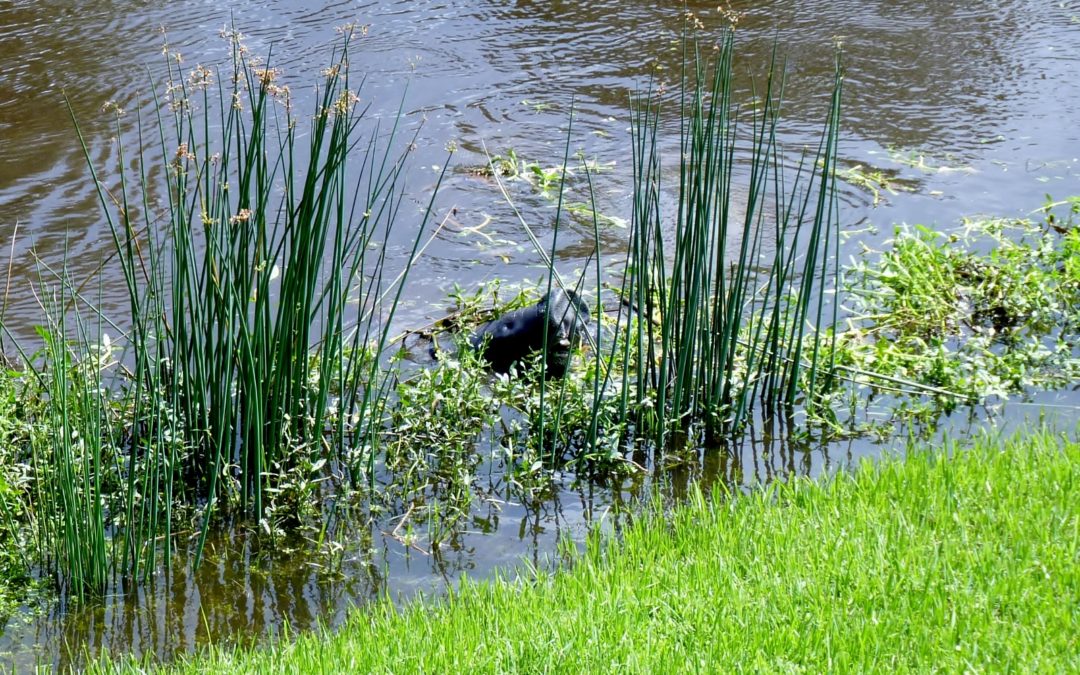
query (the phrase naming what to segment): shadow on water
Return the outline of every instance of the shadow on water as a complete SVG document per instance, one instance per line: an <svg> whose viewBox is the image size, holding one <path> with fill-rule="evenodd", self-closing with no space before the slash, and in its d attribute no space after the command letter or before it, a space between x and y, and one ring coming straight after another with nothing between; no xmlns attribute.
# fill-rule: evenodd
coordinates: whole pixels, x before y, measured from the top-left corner
<svg viewBox="0 0 1080 675"><path fill-rule="evenodd" d="M583 3L471 0L465 2L297 1L195 3L15 1L0 3L0 248L7 253L18 222L13 279L33 278L32 246L48 262L70 256L73 274L90 275L110 248L60 94L66 91L86 128L94 161L113 169L115 145L100 109L107 100L149 115L147 72L158 64L162 24L188 64L221 61L226 48L216 31L233 19L259 53L271 45L286 72L314 74L325 64L334 26L350 21L372 24L355 67L370 74L367 92L377 115L392 115L406 88L406 121L423 127L412 187L421 196L435 181L427 166L441 162L447 142L458 141L465 165L483 163L483 145L551 165L561 153L570 101L574 98L581 149L600 160L628 166L627 91L650 76L671 78L681 20L679 7L635 0ZM841 185L848 253L881 243L896 222L950 223L972 211L1014 216L1035 207L1043 194L1074 192L1080 167L1080 54L1080 3L1027 0L939 2L732 2L744 14L738 29L739 87L747 92L776 40L787 62L786 143L795 149L820 130L834 37L844 42L848 77L840 153L843 165L880 168L910 191L891 194L875 209L869 194L854 185ZM397 600L446 590L465 574L479 579L516 564L548 569L557 563L561 543L582 541L591 527L615 532L634 505L657 489L668 500L679 500L693 484L748 490L767 481L832 472L902 447L910 429L895 430L886 441L863 437L825 444L805 443L771 419L731 446L696 450L654 467L649 456L634 458L650 471L620 486L597 486L564 477L556 490L534 495L516 488L490 461L476 469L472 507L440 537L441 545L410 535L406 514L338 513L321 545L314 533L272 541L239 527L215 533L202 566L192 571L189 550L178 551L171 569L127 590L117 585L97 605L19 613L8 620L0 637L0 662L21 670L37 664L77 667L99 651L170 658L212 641L244 642L341 622L351 608L385 595ZM448 230L414 270L407 322L422 323L455 284L471 287L490 279L536 278L536 260L494 186L465 171L454 171L440 198L466 228L480 226L501 245L487 246ZM1067 430L1077 425L1080 394L1072 390L950 415L928 437L969 435L989 425L1001 430L1043 420ZM31 335L40 311L30 290L17 283L2 319L18 335ZM597 197L605 212L626 217L628 171L619 171ZM588 227L560 242L560 262L579 266L592 250ZM553 213L545 199L525 189L515 195L542 235ZM688 3L710 30L720 23L713 3ZM626 244L624 232L613 228L600 233L610 252Z"/></svg>

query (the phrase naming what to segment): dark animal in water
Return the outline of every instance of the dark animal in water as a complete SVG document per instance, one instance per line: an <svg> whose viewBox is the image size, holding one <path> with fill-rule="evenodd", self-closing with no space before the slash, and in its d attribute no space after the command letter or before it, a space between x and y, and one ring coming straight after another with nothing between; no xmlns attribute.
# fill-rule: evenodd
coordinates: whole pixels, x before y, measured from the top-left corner
<svg viewBox="0 0 1080 675"><path fill-rule="evenodd" d="M588 329L585 324L589 316L589 307L572 291L550 290L536 305L515 310L483 325L474 332L471 341L496 372L508 372L511 366L533 352L543 350L546 332L546 377L563 377L569 366L572 348L580 342L581 332Z"/></svg>

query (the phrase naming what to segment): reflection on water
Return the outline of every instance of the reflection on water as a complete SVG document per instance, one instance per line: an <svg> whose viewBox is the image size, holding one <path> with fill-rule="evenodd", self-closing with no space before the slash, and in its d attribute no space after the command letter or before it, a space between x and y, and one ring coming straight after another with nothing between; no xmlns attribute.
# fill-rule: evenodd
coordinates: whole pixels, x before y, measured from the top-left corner
<svg viewBox="0 0 1080 675"><path fill-rule="evenodd" d="M448 141L459 142L461 165L482 163L484 146L553 165L561 158L571 103L575 109L573 147L617 167L598 182L600 207L612 216L627 216L627 91L653 77L664 83L676 78L682 3L602 0L589 3L475 0L459 2L373 0L167 3L157 0L78 3L67 0L0 2L0 249L8 251L18 225L12 287L4 322L18 337L30 336L39 311L27 284L35 268L30 249L54 265L67 254L74 275L90 275L111 248L63 98L68 97L104 175L115 175L115 138L100 108L107 100L149 116L151 83L161 76L161 25L187 65L220 62L227 54L219 29L234 20L256 53L272 52L300 98L329 57L335 26L354 21L372 26L352 63L371 75L363 94L377 116L391 116L404 98L407 126L423 125L410 187L418 201L426 200ZM844 44L847 75L842 162L880 168L915 188L874 209L869 193L844 185L843 226L859 233L847 246L881 243L896 221L948 224L973 211L1015 216L1036 207L1044 194L1075 193L1080 165L1080 52L1080 3L1021 0L920 3L909 0L772 2L732 2L740 12L738 85L745 95L761 77L774 42L786 63L785 141L794 152L820 130L836 39ZM762 431L735 447L696 453L637 485L567 488L548 500L525 501L493 474L472 517L437 550L409 548L391 535L397 522L358 518L340 526L332 566L300 540L261 550L254 538L235 531L213 542L205 566L192 573L181 554L172 570L129 592L118 589L100 607L11 621L0 639L0 652L14 664L57 663L98 647L170 656L208 640L275 634L286 620L296 629L340 621L348 607L385 592L394 597L442 589L464 572L478 576L523 559L548 565L561 538L579 542L592 522L615 527L619 508L657 484L675 499L694 481L721 481L740 488L789 474L812 475L881 451L865 439L824 447L799 447L778 430ZM452 173L439 202L467 227L488 221L487 234L524 245L491 250L449 233L430 248L414 273L405 321L423 322L455 282L467 287L495 277L514 281L536 277L535 263L518 224L493 185L463 170ZM513 193L527 219L544 235L554 214L545 199L524 188ZM561 263L572 269L591 252L588 227L559 240ZM708 33L720 22L714 3L692 2ZM625 237L612 225L601 238L614 251ZM122 141L132 149L136 140L129 126Z"/></svg>

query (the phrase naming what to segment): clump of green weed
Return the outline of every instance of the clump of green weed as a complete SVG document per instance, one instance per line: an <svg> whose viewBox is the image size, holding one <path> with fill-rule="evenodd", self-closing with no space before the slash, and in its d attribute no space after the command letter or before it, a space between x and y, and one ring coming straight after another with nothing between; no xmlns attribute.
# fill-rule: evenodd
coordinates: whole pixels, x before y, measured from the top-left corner
<svg viewBox="0 0 1080 675"><path fill-rule="evenodd" d="M540 355L536 355L525 363L515 367L515 373L496 375L492 385L495 396L503 406L513 409L519 416L517 425L513 425L503 440L504 448L519 468L532 472L543 466L553 470L570 469L579 475L602 479L622 475L635 467L625 460L626 451L633 443L622 411L618 375L623 365L591 351L576 349L573 357L575 364L563 378L549 381L542 395Z"/></svg>
<svg viewBox="0 0 1080 675"><path fill-rule="evenodd" d="M396 386L393 405L388 407L382 445L384 452L384 484L372 497L378 508L401 514L392 535L413 547L421 536L418 526L424 526L424 533L433 546L456 534L458 523L464 522L474 506L478 468L484 460L481 437L496 424L499 406L487 386L490 375L480 357L469 345L466 331L443 335L442 346L437 349L438 361L434 366L420 369Z"/></svg>
<svg viewBox="0 0 1080 675"><path fill-rule="evenodd" d="M429 486L434 481L457 487L468 484L468 478L475 465L476 445L481 432L495 423L498 405L485 385L489 376L479 357L467 342L465 334L458 334L455 340L457 348L454 353L443 352L443 358L432 368L421 369L411 378L398 385L396 405L391 408L388 437L384 442L387 468L400 477L396 487L406 491L411 486Z"/></svg>
<svg viewBox="0 0 1080 675"><path fill-rule="evenodd" d="M0 366L0 617L6 617L33 587L30 552L34 546L33 529L24 525L32 518L31 497L32 470L29 450L33 428L29 421L37 415L41 402L40 397L31 393L32 382L24 381L18 372Z"/></svg>
<svg viewBox="0 0 1080 675"><path fill-rule="evenodd" d="M890 248L882 252L878 261L859 260L846 274L852 328L840 334L841 348L847 359L861 370L932 386L956 395L945 400L982 400L992 396L1008 397L1033 388L1055 389L1080 379L1080 357L1075 346L1080 342L1080 231L1074 225L1080 200L1068 200L1069 212L1062 217L1048 204L1043 221L993 218L965 219L960 230L946 234L922 226L898 228Z"/></svg>

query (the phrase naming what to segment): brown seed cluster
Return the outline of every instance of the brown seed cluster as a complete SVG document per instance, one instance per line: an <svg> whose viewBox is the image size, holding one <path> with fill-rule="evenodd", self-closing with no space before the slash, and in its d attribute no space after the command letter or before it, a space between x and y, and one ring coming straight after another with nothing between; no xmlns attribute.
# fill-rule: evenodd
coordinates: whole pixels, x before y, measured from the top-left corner
<svg viewBox="0 0 1080 675"><path fill-rule="evenodd" d="M207 67L197 64L195 68L189 73L188 83L191 88L196 90L201 89L207 89L212 83L212 71Z"/></svg>
<svg viewBox="0 0 1080 675"><path fill-rule="evenodd" d="M245 208L240 210L238 213L230 218L230 225L236 226L249 221L251 217L251 211Z"/></svg>

